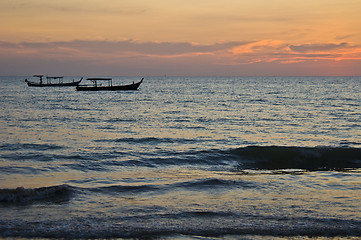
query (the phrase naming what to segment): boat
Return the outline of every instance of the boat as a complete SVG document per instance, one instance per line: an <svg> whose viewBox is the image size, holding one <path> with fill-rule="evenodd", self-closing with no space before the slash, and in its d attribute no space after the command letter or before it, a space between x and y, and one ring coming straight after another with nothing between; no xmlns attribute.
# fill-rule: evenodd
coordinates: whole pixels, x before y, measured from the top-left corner
<svg viewBox="0 0 361 240"><path fill-rule="evenodd" d="M74 86L78 86L82 80L83 78L77 81L73 80L72 82L64 82L63 79L65 77L52 77L46 76L46 82L43 82L44 75L36 75L32 76L35 77L39 78L39 82L36 82L30 81L27 79L25 79L25 83L26 82L28 86L35 87L57 87Z"/></svg>
<svg viewBox="0 0 361 240"><path fill-rule="evenodd" d="M144 78L142 78L139 82L126 85L117 85L113 86L112 82L112 78L87 78L87 80L92 81L93 85L78 85L76 88L77 91L100 91L104 90L108 91L127 90L137 90L142 82Z"/></svg>

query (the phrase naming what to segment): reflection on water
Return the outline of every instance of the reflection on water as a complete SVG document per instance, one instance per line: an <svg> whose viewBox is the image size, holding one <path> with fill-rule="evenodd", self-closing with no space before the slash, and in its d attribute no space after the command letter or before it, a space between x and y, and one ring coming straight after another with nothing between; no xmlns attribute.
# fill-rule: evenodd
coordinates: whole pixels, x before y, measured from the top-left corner
<svg viewBox="0 0 361 240"><path fill-rule="evenodd" d="M139 91L125 92L77 92L72 88L28 88L20 78L0 78L3 88L0 94L2 101L0 116L0 211L0 237L55 238L87 238L168 237L185 239L197 236L231 239L264 239L318 237L342 237L349 238L361 236L360 175L361 164L360 79L354 78L235 78L146 78ZM115 78L123 82L134 80Z"/></svg>

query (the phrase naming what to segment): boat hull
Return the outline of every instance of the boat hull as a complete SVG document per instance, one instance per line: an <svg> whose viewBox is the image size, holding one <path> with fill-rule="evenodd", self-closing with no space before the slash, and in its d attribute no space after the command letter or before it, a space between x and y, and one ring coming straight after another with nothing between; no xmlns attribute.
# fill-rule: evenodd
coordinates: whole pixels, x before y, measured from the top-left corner
<svg viewBox="0 0 361 240"><path fill-rule="evenodd" d="M33 87L63 87L74 86L78 86L82 80L72 82L64 83L43 83L33 82L25 80L28 86Z"/></svg>
<svg viewBox="0 0 361 240"><path fill-rule="evenodd" d="M142 82L143 80L143 78L140 82L127 85L111 86L77 86L76 89L78 91L122 91L137 90Z"/></svg>

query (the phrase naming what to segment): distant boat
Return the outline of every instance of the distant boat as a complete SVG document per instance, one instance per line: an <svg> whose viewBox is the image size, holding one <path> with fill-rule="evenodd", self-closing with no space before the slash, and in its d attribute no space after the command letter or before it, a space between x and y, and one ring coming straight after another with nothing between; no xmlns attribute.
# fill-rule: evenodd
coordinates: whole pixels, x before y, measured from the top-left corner
<svg viewBox="0 0 361 240"><path fill-rule="evenodd" d="M112 83L112 78L87 78L87 80L92 81L93 83L94 84L89 86L85 85L80 85L76 87L76 90L81 91L100 91L104 90L108 91L127 90L137 90L140 85L143 81L143 77L139 82L126 85L119 85L113 86ZM105 82L104 85L100 82Z"/></svg>
<svg viewBox="0 0 361 240"><path fill-rule="evenodd" d="M46 77L46 82L43 82L43 79L44 75L36 75L32 76L35 77L39 78L39 82L35 82L29 81L26 79L25 80L28 86L37 87L58 87L73 86L77 86L79 85L83 78L77 81L73 80L72 82L65 82L63 81L63 77Z"/></svg>

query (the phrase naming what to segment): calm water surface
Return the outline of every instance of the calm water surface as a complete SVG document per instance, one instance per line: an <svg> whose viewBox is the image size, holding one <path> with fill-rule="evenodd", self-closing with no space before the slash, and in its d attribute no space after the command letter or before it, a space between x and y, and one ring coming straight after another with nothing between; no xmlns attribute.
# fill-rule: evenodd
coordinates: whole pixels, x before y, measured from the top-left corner
<svg viewBox="0 0 361 240"><path fill-rule="evenodd" d="M138 91L120 92L78 92L73 88L31 88L25 84L22 77L1 77L0 108L0 237L37 238L154 238L187 239L273 239L295 238L344 239L361 238L361 77L356 77L226 77L222 78L196 77L146 78ZM138 78L114 77L114 84L136 82Z"/></svg>

